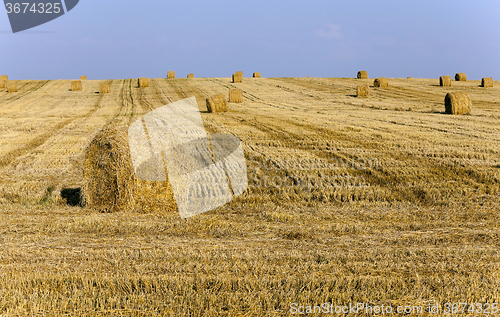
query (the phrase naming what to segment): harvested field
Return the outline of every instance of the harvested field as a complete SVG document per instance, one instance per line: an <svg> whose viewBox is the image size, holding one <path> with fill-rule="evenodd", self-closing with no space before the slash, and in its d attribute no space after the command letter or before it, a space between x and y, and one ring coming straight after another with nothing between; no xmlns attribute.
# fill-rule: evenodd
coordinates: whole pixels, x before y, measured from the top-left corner
<svg viewBox="0 0 500 317"><path fill-rule="evenodd" d="M356 98L358 85L374 82L352 78L265 78L234 84L227 78L149 79L149 87L137 89L138 79L113 79L111 93L96 94L102 81L87 80L83 92L71 93L69 80L34 81L16 80L18 93L0 92L0 225L2 253L0 264L0 315L137 316L168 315L179 316L287 316L292 303L317 305L329 300L338 305L367 301L378 305L427 305L431 302L500 302L500 231L498 227L500 204L500 84L484 90L479 79L453 83L453 88L443 90L435 79L390 78L390 87L370 90L370 98ZM84 151L104 127L127 127L150 110L195 95L207 132L236 135L241 141L247 160L249 189L224 207L182 221L172 209L171 194L139 201L135 211L118 210L113 213L99 213L87 207L68 206L59 192L77 193L84 183ZM475 109L467 116L446 116L442 105L447 92L467 92ZM235 89L244 91L244 103L232 103L227 112L207 113L206 98ZM148 183L158 193L168 192L168 184Z"/></svg>

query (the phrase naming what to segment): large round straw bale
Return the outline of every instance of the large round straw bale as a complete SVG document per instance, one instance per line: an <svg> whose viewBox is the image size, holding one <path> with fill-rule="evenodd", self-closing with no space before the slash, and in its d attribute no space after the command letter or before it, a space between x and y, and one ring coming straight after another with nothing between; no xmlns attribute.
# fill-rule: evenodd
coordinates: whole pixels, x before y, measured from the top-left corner
<svg viewBox="0 0 500 317"><path fill-rule="evenodd" d="M206 104L208 112L212 113L217 112L224 112L228 110L227 107L227 101L226 97L222 94L216 94L206 99Z"/></svg>
<svg viewBox="0 0 500 317"><path fill-rule="evenodd" d="M451 86L452 81L450 76L448 75L444 75L446 76L440 76L440 86L447 86L445 87Z"/></svg>
<svg viewBox="0 0 500 317"><path fill-rule="evenodd" d="M168 71L167 74L167 79L175 79L175 71Z"/></svg>
<svg viewBox="0 0 500 317"><path fill-rule="evenodd" d="M18 90L16 82L12 81L11 80L8 84L7 90L9 93L13 92L17 92Z"/></svg>
<svg viewBox="0 0 500 317"><path fill-rule="evenodd" d="M138 86L139 88L144 87L149 87L149 82L148 78L139 78L138 81Z"/></svg>
<svg viewBox="0 0 500 317"><path fill-rule="evenodd" d="M229 102L238 103L242 103L243 101L243 90L241 89L237 89L230 89L229 92Z"/></svg>
<svg viewBox="0 0 500 317"><path fill-rule="evenodd" d="M357 88L357 97L364 98L370 97L369 96L369 86L367 85L358 85Z"/></svg>
<svg viewBox="0 0 500 317"><path fill-rule="evenodd" d="M80 80L87 80L87 76L85 75L84 75L80 77Z"/></svg>
<svg viewBox="0 0 500 317"><path fill-rule="evenodd" d="M100 83L99 86L99 92L100 94L109 93L111 92L111 84L106 82L102 83Z"/></svg>
<svg viewBox="0 0 500 317"><path fill-rule="evenodd" d="M493 87L493 81L492 77L488 77L490 78L482 78L482 81L481 86L484 87Z"/></svg>
<svg viewBox="0 0 500 317"><path fill-rule="evenodd" d="M357 76L358 79L368 79L368 76L367 71L358 71Z"/></svg>
<svg viewBox="0 0 500 317"><path fill-rule="evenodd" d="M1 80L8 81L8 76L6 75L1 75L0 78L0 82Z"/></svg>
<svg viewBox="0 0 500 317"><path fill-rule="evenodd" d="M83 195L85 204L91 208L100 212L111 212L127 210L134 206L134 193L136 185L136 179L131 158L126 129L124 128L106 127L97 134L85 150L84 166Z"/></svg>
<svg viewBox="0 0 500 317"><path fill-rule="evenodd" d="M192 73L191 73L187 75L187 78L194 78L194 74Z"/></svg>
<svg viewBox="0 0 500 317"><path fill-rule="evenodd" d="M447 114L459 115L462 114L470 114L472 107L472 103L470 98L467 93L463 92L453 92L447 94L445 98L445 110Z"/></svg>
<svg viewBox="0 0 500 317"><path fill-rule="evenodd" d="M242 83L243 76L241 72L238 72L232 75L232 82L235 83Z"/></svg>
<svg viewBox="0 0 500 317"><path fill-rule="evenodd" d="M374 80L374 87L377 87L384 88L388 87L388 82L387 78L383 77L381 77Z"/></svg>
<svg viewBox="0 0 500 317"><path fill-rule="evenodd" d="M82 82L79 80L75 81L72 81L71 84L71 90L74 91L78 91L82 90Z"/></svg>
<svg viewBox="0 0 500 317"><path fill-rule="evenodd" d="M464 73L457 73L455 76L455 81L466 81L467 79L466 74Z"/></svg>
<svg viewBox="0 0 500 317"><path fill-rule="evenodd" d="M253 75L254 78L261 78L261 73L259 72L254 72Z"/></svg>

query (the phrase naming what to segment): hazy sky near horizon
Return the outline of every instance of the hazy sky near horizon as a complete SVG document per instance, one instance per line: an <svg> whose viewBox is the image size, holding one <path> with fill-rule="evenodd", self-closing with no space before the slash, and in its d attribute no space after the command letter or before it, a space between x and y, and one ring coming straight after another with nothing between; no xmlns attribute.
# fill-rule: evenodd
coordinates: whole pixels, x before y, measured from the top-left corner
<svg viewBox="0 0 500 317"><path fill-rule="evenodd" d="M358 70L367 70L370 77L413 77L432 78L464 71L471 80L490 76L500 81L500 0L440 0L403 1L399 0L363 1L359 0L343 1L322 0L302 1L293 0L283 1L186 0L178 1L81 0L75 8L61 17L38 27L12 35L6 11L0 14L0 73L9 75L9 79L70 79L85 75L90 79L106 79L148 77L166 77L167 70L175 70L177 77L184 77L189 73L194 73L196 77L228 77L239 69L247 76L256 71L261 72L263 77L355 77Z"/></svg>

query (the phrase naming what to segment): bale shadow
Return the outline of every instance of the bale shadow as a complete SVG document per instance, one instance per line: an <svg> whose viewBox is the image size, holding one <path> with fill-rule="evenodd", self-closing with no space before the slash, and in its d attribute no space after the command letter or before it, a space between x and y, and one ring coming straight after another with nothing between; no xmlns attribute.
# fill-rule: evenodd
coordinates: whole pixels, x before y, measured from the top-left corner
<svg viewBox="0 0 500 317"><path fill-rule="evenodd" d="M61 197L66 200L66 203L71 206L74 206L83 207L83 201L81 195L81 188L64 188L62 189L61 190Z"/></svg>

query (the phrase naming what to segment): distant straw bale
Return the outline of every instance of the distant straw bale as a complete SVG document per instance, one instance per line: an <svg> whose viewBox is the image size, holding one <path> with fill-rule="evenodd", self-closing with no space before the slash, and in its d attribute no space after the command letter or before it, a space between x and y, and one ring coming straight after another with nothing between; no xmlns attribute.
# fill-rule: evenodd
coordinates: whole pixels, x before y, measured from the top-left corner
<svg viewBox="0 0 500 317"><path fill-rule="evenodd" d="M445 112L448 114L458 115L465 114L470 114L472 107L472 103L470 98L467 93L463 92L453 92L447 94L445 98Z"/></svg>
<svg viewBox="0 0 500 317"><path fill-rule="evenodd" d="M87 80L87 76L85 75L84 75L80 77L80 80Z"/></svg>
<svg viewBox="0 0 500 317"><path fill-rule="evenodd" d="M72 81L71 84L71 91L78 91L82 90L82 82L79 80L75 81Z"/></svg>
<svg viewBox="0 0 500 317"><path fill-rule="evenodd" d="M455 81L466 81L467 79L466 74L464 73L457 73L455 76Z"/></svg>
<svg viewBox="0 0 500 317"><path fill-rule="evenodd" d="M261 78L261 73L259 72L254 72L253 75L254 78Z"/></svg>
<svg viewBox="0 0 500 317"><path fill-rule="evenodd" d="M138 86L139 88L144 87L149 87L149 82L148 78L139 78L138 81Z"/></svg>
<svg viewBox="0 0 500 317"><path fill-rule="evenodd" d="M368 76L367 71L358 71L357 76L358 79L368 79Z"/></svg>
<svg viewBox="0 0 500 317"><path fill-rule="evenodd" d="M369 86L367 85L358 85L357 88L357 97L361 98L365 98L369 97Z"/></svg>
<svg viewBox="0 0 500 317"><path fill-rule="evenodd" d="M243 76L242 74L237 72L238 73L233 74L232 77L232 82L235 83L242 83Z"/></svg>
<svg viewBox="0 0 500 317"><path fill-rule="evenodd" d="M2 81L8 81L8 76L6 75L1 75L0 77L0 81L4 80Z"/></svg>
<svg viewBox="0 0 500 317"><path fill-rule="evenodd" d="M12 81L11 80L8 84L7 90L9 93L13 92L17 92L18 90L16 82Z"/></svg>
<svg viewBox="0 0 500 317"><path fill-rule="evenodd" d="M111 84L109 83L103 82L105 83L100 83L99 86L99 92L100 94L109 93L111 92Z"/></svg>
<svg viewBox="0 0 500 317"><path fill-rule="evenodd" d="M0 79L0 87L1 89L5 89L7 84L7 81L2 79Z"/></svg>
<svg viewBox="0 0 500 317"><path fill-rule="evenodd" d="M481 86L484 87L493 87L493 81L492 77L488 77L490 78L482 78L482 81Z"/></svg>
<svg viewBox="0 0 500 317"><path fill-rule="evenodd" d="M192 73L191 73L187 75L187 78L194 78L194 74Z"/></svg>
<svg viewBox="0 0 500 317"><path fill-rule="evenodd" d="M384 88L388 87L388 82L387 78L383 77L381 77L374 80L374 87L377 87Z"/></svg>
<svg viewBox="0 0 500 317"><path fill-rule="evenodd" d="M444 75L446 76L441 76L440 79L440 86L447 87L451 86L452 85L452 81L450 76L448 75Z"/></svg>
<svg viewBox="0 0 500 317"><path fill-rule="evenodd" d="M90 143L85 150L83 167L84 173L84 177L82 189L84 202L89 207L100 212L112 212L128 210L134 207L134 193L137 181L134 171L128 143L127 133L125 128L117 128L109 126L99 132Z"/></svg>
<svg viewBox="0 0 500 317"><path fill-rule="evenodd" d="M241 89L237 89L230 89L229 92L229 102L236 103L242 103L243 101L243 90Z"/></svg>
<svg viewBox="0 0 500 317"><path fill-rule="evenodd" d="M167 79L175 79L175 71L168 71L167 74Z"/></svg>
<svg viewBox="0 0 500 317"><path fill-rule="evenodd" d="M228 110L227 105L227 101L226 97L222 94L216 94L206 99L206 104L208 112L212 113L217 112L224 112Z"/></svg>

